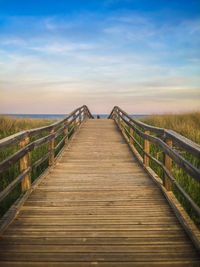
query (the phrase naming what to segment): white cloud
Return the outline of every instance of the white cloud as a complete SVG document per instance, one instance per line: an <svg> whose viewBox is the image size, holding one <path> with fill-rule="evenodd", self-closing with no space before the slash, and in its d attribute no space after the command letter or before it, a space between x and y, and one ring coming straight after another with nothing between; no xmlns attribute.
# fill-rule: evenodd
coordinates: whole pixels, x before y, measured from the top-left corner
<svg viewBox="0 0 200 267"><path fill-rule="evenodd" d="M22 39L17 37L9 37L5 38L2 38L1 41L1 45L5 46L8 45L13 45L22 46L26 44L25 40Z"/></svg>
<svg viewBox="0 0 200 267"><path fill-rule="evenodd" d="M65 55L69 53L70 52L81 51L86 50L90 50L95 48L97 46L91 45L93 44L79 43L56 43L56 42L54 43L41 45L41 46L30 47L30 49L38 51L45 53L54 54L58 54Z"/></svg>

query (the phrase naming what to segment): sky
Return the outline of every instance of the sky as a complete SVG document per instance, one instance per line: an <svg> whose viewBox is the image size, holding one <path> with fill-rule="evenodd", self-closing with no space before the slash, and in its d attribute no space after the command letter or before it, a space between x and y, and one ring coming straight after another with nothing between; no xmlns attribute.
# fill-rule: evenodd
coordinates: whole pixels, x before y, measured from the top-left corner
<svg viewBox="0 0 200 267"><path fill-rule="evenodd" d="M200 110L200 0L194 0L80 0L33 0L0 0L0 113L36 113L65 114L84 104L88 105L92 113L109 113L115 105L119 106L130 114L174 113Z"/></svg>

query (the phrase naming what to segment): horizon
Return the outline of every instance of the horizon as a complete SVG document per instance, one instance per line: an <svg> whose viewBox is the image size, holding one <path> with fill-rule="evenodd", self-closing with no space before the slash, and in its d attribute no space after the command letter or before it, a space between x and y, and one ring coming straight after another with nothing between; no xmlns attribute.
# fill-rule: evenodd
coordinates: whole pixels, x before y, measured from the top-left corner
<svg viewBox="0 0 200 267"><path fill-rule="evenodd" d="M174 114L178 115L191 113L199 113L200 111L200 110L190 110L192 111L187 111L173 112L157 113L136 113L130 112L129 115L167 115ZM67 113L0 113L0 117L2 114L3 116L6 115L62 115L64 116L69 114ZM109 115L111 111L107 113L101 113L103 112L96 113L92 112L89 107L89 111L90 110L92 115Z"/></svg>
<svg viewBox="0 0 200 267"><path fill-rule="evenodd" d="M140 0L101 0L72 1L38 0L32 1L2 0L0 6L0 114L65 114L73 110L84 102L89 107L93 114L99 114L103 110L108 115L113 106L117 105L130 114L161 114L195 112L200 110L200 4L198 0L176 0L172 1Z"/></svg>

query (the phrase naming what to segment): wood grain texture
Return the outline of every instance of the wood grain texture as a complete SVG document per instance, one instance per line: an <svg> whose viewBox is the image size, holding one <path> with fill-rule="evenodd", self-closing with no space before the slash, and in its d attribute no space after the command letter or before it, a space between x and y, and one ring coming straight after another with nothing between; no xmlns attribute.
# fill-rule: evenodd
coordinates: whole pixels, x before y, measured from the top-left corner
<svg viewBox="0 0 200 267"><path fill-rule="evenodd" d="M144 151L147 153L149 153L150 145L148 140L144 139ZM144 156L144 161L143 162L146 167L149 166L149 158L145 153ZM151 133L147 130L145 130L145 134L149 135Z"/></svg>
<svg viewBox="0 0 200 267"><path fill-rule="evenodd" d="M170 174L172 170L172 159L166 154L164 154L164 161L166 169L169 171ZM171 191L172 189L172 184L170 180L166 174L164 174L164 185L167 191ZM165 141L168 146L172 147L172 140L171 140L167 138L166 137Z"/></svg>
<svg viewBox="0 0 200 267"><path fill-rule="evenodd" d="M49 164L51 167L54 163L54 153L55 139L51 139L49 143L49 153L50 151L49 160ZM50 130L49 134L53 134L54 133L54 129Z"/></svg>
<svg viewBox="0 0 200 267"><path fill-rule="evenodd" d="M23 172L27 170L30 166L30 154L28 151L20 160L20 171ZM21 189L22 193L26 191L30 188L31 184L31 180L30 173L29 171L26 176L21 180ZM20 144L19 142L20 147L24 147L25 146L30 142L30 138L27 136L24 140L20 141Z"/></svg>
<svg viewBox="0 0 200 267"><path fill-rule="evenodd" d="M18 215L3 234L0 240L0 266L90 266L94 265L103 266L198 266L200 259L198 254L158 187L143 170L135 159L112 120L88 120L82 127L49 174L31 194L20 210Z"/></svg>

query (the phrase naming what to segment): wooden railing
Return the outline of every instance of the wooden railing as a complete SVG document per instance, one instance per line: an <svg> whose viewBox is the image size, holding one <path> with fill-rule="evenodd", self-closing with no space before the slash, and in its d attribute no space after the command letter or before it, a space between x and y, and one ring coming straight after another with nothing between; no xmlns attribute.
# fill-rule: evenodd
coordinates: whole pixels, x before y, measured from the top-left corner
<svg viewBox="0 0 200 267"><path fill-rule="evenodd" d="M86 105L78 108L61 120L52 124L48 126L43 127L20 132L0 140L0 151L3 151L14 145L18 144L20 148L18 151L11 155L7 158L0 162L0 174L6 171L16 163L20 161L20 174L5 188L0 192L0 201L4 200L13 190L21 181L21 192L23 193L27 191L31 186L31 170L37 167L41 164L48 159L49 166L53 165L56 158L54 153L61 147L68 144L70 138L80 125L86 118L93 118L93 117ZM31 152L38 148L47 143L49 143L48 149L48 153L43 156L32 164L30 160ZM47 135L35 141L30 141L32 136L33 137L47 132ZM61 135L64 135L57 145L55 147L55 138Z"/></svg>
<svg viewBox="0 0 200 267"><path fill-rule="evenodd" d="M198 206L186 192L172 175L172 160L183 170L187 173L200 185L200 170L192 164L177 152L177 149L174 149L173 144L180 147L190 154L194 156L198 159L200 158L200 146L190 140L171 130L167 130L162 128L154 127L146 124L133 118L121 109L115 105L108 118L110 119L114 119L120 129L130 144L133 148L137 147L142 152L141 154L137 153L138 152L135 148L136 155L141 159L141 155L142 153L143 159L143 164L146 168L150 168L149 163L150 160L160 167L164 173L163 182L164 187L168 191L172 191L172 183L181 195L187 202L198 217L200 217L200 209ZM151 155L149 142L159 147L164 154L164 158L163 163ZM144 145L141 144L134 136L134 131L143 141Z"/></svg>

